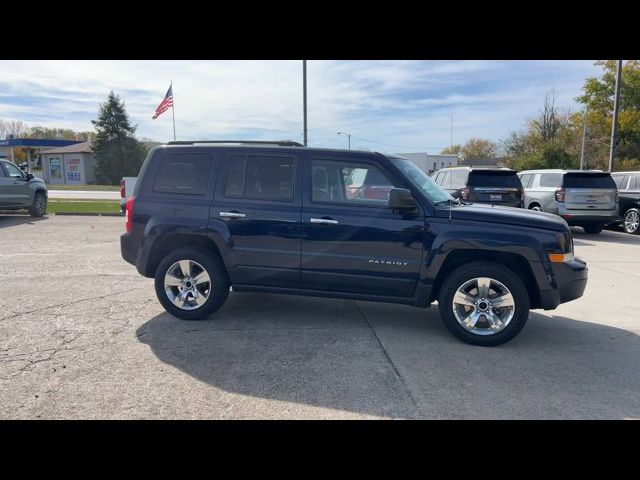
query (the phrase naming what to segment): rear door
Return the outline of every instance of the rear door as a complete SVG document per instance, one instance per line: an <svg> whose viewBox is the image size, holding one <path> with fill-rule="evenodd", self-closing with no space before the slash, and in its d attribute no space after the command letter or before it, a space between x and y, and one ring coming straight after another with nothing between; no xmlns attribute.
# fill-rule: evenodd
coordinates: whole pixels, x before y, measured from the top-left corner
<svg viewBox="0 0 640 480"><path fill-rule="evenodd" d="M232 256L230 276L234 284L295 288L299 286L301 196L299 186L298 157L287 152L263 151L252 149L246 151L238 150L228 151L224 158L213 205L210 211L210 220L224 222L229 232Z"/></svg>
<svg viewBox="0 0 640 480"><path fill-rule="evenodd" d="M469 188L470 201L473 202L515 207L520 207L522 202L522 185L516 171L502 170L471 170L467 183Z"/></svg>
<svg viewBox="0 0 640 480"><path fill-rule="evenodd" d="M410 297L415 291L423 252L424 214L409 216L394 212L387 205L391 187L406 187L374 158L361 156L309 154L304 163L304 180L305 191L303 199L302 222L301 286L307 289L377 295L391 297ZM369 177L378 188L370 195L352 196L347 187L360 178L367 184Z"/></svg>
<svg viewBox="0 0 640 480"><path fill-rule="evenodd" d="M606 210L616 210L616 196L617 190L616 185L610 174L606 172L566 172L563 178L563 187L565 190L565 208L568 210L587 210L591 211Z"/></svg>

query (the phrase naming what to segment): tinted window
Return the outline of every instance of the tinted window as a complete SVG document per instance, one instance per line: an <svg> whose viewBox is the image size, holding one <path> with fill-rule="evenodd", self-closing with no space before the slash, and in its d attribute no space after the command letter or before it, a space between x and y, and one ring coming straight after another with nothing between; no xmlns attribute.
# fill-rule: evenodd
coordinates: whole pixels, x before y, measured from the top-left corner
<svg viewBox="0 0 640 480"><path fill-rule="evenodd" d="M202 195L206 193L212 166L212 157L208 154L184 153L166 153L160 164L153 187L154 192L167 193L173 193L197 195Z"/></svg>
<svg viewBox="0 0 640 480"><path fill-rule="evenodd" d="M350 203L358 205L383 206L387 205L391 188L394 186L392 181L381 171L373 165L323 160L312 160L312 201L344 203Z"/></svg>
<svg viewBox="0 0 640 480"><path fill-rule="evenodd" d="M230 197L239 197L266 200L283 200L288 201L293 199L294 158L265 155L230 155L224 190L224 195Z"/></svg>
<svg viewBox="0 0 640 480"><path fill-rule="evenodd" d="M562 173L549 173L545 174L541 174L540 181L540 187L553 187L558 188L562 185L562 181L563 175Z"/></svg>
<svg viewBox="0 0 640 480"><path fill-rule="evenodd" d="M293 196L294 161L292 158L271 156L254 156L250 155L247 159L245 182L245 197L249 198L269 200L292 200Z"/></svg>
<svg viewBox="0 0 640 480"><path fill-rule="evenodd" d="M242 155L231 155L229 159L227 174L224 190L224 195L228 197L240 197L244 196L245 175L246 161L246 156Z"/></svg>
<svg viewBox="0 0 640 480"><path fill-rule="evenodd" d="M564 174L563 186L566 188L598 188L615 189L616 185L609 173L595 173L579 172L573 173Z"/></svg>
<svg viewBox="0 0 640 480"><path fill-rule="evenodd" d="M23 175L20 169L11 163L3 162L3 164L6 170L9 177L18 178L23 178Z"/></svg>
<svg viewBox="0 0 640 480"><path fill-rule="evenodd" d="M488 187L511 188L522 188L520 180L515 171L483 170L472 170L469 174L468 185L475 187Z"/></svg>
<svg viewBox="0 0 640 480"><path fill-rule="evenodd" d="M0 177L6 177L6 174L2 165L3 165L3 162L0 162Z"/></svg>

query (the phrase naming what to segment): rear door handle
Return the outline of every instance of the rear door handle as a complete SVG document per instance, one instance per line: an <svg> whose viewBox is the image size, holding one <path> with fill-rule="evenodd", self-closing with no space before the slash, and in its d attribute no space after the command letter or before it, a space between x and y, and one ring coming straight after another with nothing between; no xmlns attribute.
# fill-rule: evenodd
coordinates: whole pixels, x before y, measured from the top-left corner
<svg viewBox="0 0 640 480"><path fill-rule="evenodd" d="M223 211L219 212L219 216L225 218L244 218L247 216L246 215L241 213L235 212L221 212Z"/></svg>
<svg viewBox="0 0 640 480"><path fill-rule="evenodd" d="M340 223L336 220L329 219L323 218L310 218L310 223L321 224L329 224L334 225Z"/></svg>

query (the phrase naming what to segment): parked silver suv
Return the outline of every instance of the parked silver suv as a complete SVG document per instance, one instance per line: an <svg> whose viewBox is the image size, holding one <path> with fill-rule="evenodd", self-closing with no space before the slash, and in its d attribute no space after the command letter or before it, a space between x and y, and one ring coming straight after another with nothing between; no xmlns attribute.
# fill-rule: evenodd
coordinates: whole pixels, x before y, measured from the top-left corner
<svg viewBox="0 0 640 480"><path fill-rule="evenodd" d="M32 217L41 217L46 213L47 199L47 190L44 181L30 173L25 173L13 163L5 160L0 160L0 210L5 210L28 209Z"/></svg>
<svg viewBox="0 0 640 480"><path fill-rule="evenodd" d="M518 173L524 189L524 206L529 209L557 214L564 218L569 225L581 226L586 233L595 234L600 233L605 225L614 221L617 216L617 205L618 201L616 184L609 173L598 170L558 170L546 169L522 171Z"/></svg>

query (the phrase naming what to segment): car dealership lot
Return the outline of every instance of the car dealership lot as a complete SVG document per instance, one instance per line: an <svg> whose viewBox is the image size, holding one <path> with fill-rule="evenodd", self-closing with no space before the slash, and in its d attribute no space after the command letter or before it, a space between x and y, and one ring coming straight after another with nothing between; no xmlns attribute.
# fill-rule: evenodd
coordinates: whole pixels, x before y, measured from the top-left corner
<svg viewBox="0 0 640 480"><path fill-rule="evenodd" d="M0 418L615 418L640 418L640 237L609 230L592 237L574 229L576 254L589 262L590 279L583 297L549 312L534 311L522 333L508 344L494 348L471 347L453 338L442 325L435 305L428 310L385 304L290 296L232 293L220 312L204 322L183 322L166 314L156 299L152 280L144 278L120 257L119 236L123 230L124 218L54 216L42 219L0 213Z"/></svg>

